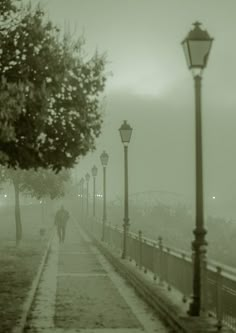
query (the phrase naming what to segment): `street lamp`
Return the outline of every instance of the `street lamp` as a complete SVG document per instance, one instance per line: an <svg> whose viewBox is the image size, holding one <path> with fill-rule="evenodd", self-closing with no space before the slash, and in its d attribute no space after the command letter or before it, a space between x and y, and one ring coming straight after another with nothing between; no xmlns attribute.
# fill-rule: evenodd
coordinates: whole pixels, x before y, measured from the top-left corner
<svg viewBox="0 0 236 333"><path fill-rule="evenodd" d="M202 30L199 22L196 22L193 29L189 33L182 43L187 63L189 69L192 70L195 84L195 141L196 149L195 153L196 173L195 177L196 185L196 216L194 234L195 238L192 243L193 257L193 296L188 313L192 316L199 316L203 306L202 294L203 280L201 267L206 254L206 247L207 243L205 239L206 231L204 227L203 191L203 184L202 139L201 103L201 82L203 70L206 66L213 40L209 35L207 31Z"/></svg>
<svg viewBox="0 0 236 333"><path fill-rule="evenodd" d="M128 121L124 121L122 125L119 129L121 140L124 146L124 217L123 222L124 220L123 229L123 244L122 259L126 259L127 247L127 237L129 226L128 202L128 144L129 144L132 132L132 128L130 126L127 122Z"/></svg>
<svg viewBox="0 0 236 333"><path fill-rule="evenodd" d="M81 201L81 217L83 223L84 208L83 202L84 198L84 178L81 178L79 185L80 185Z"/></svg>
<svg viewBox="0 0 236 333"><path fill-rule="evenodd" d="M86 211L87 217L88 219L89 211L89 186L90 174L88 173L87 172L85 176L86 182Z"/></svg>
<svg viewBox="0 0 236 333"><path fill-rule="evenodd" d="M96 201L94 200L96 200L95 195L96 197L96 178L98 171L97 167L95 165L93 166L91 172L92 170L93 182L93 217L95 218Z"/></svg>
<svg viewBox="0 0 236 333"><path fill-rule="evenodd" d="M106 215L106 167L108 163L109 156L108 155L104 150L100 157L101 163L103 167L103 218L102 235L102 241L104 241L105 237L105 233Z"/></svg>

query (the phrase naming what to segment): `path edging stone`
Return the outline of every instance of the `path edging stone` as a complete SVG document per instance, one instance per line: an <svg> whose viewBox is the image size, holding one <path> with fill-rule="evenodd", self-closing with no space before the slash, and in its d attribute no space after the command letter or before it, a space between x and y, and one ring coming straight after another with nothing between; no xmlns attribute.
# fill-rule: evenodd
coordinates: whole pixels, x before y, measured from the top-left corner
<svg viewBox="0 0 236 333"><path fill-rule="evenodd" d="M32 282L31 287L28 294L27 295L22 307L22 313L17 325L14 327L12 333L23 333L27 321L27 317L28 315L34 299L35 294L37 290L40 279L42 275L45 264L47 261L50 250L51 244L51 242L55 234L55 230L53 230L50 236L47 244L46 249L41 260L37 273Z"/></svg>

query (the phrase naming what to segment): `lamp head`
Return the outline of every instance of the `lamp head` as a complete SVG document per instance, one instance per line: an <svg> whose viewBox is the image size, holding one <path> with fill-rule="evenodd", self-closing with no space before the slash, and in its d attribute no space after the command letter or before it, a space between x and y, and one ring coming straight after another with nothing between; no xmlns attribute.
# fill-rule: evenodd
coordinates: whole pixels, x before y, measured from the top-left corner
<svg viewBox="0 0 236 333"><path fill-rule="evenodd" d="M86 173L85 178L87 182L88 182L90 178L90 174L88 173Z"/></svg>
<svg viewBox="0 0 236 333"><path fill-rule="evenodd" d="M120 134L122 142L125 144L128 144L129 143L131 138L132 132L133 129L131 127L127 122L125 119L124 121L120 128L119 129Z"/></svg>
<svg viewBox="0 0 236 333"><path fill-rule="evenodd" d="M195 21L194 25L194 29L189 32L187 36L183 41L182 44L184 51L187 63L189 69L194 70L199 70L201 71L206 67L211 48L213 40L209 35L207 31L201 29L201 23Z"/></svg>
<svg viewBox="0 0 236 333"><path fill-rule="evenodd" d="M104 151L103 152L100 157L101 163L103 166L107 166L109 157L107 153Z"/></svg>
<svg viewBox="0 0 236 333"><path fill-rule="evenodd" d="M91 172L92 170L92 176L95 177L96 177L98 172L98 169L95 165L93 166Z"/></svg>

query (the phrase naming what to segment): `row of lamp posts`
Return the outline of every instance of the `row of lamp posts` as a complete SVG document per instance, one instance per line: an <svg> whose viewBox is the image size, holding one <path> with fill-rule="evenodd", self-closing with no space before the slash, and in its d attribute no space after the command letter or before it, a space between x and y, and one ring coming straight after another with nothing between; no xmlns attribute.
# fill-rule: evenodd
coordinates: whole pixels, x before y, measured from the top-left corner
<svg viewBox="0 0 236 333"><path fill-rule="evenodd" d="M195 167L196 171L195 176L195 185L196 196L195 200L196 208L194 236L194 241L192 242L193 260L193 292L192 301L188 313L192 316L199 316L202 308L202 264L206 254L206 247L207 243L205 239L206 231L204 225L203 192L203 169L202 146L202 131L201 108L201 84L203 71L207 64L208 59L213 40L209 35L207 31L202 30L199 22L196 22L193 29L189 33L182 43L188 67L192 71L195 85ZM127 238L129 227L128 185L128 146L132 132L132 128L125 120L119 130L122 142L124 146L124 203L123 236L123 245L122 258L125 259L127 254ZM102 239L104 242L106 219L106 168L108 161L108 154L104 151L100 157L103 168L103 218ZM97 174L97 169L94 165L92 172L94 179L94 192L93 211L95 215L95 178ZM88 188L89 174L86 175L87 187L87 201L88 199ZM84 180L81 180L82 194L83 196L83 186ZM88 200L87 202L87 213L88 211ZM83 202L82 204L82 212L83 210Z"/></svg>
<svg viewBox="0 0 236 333"><path fill-rule="evenodd" d="M103 211L102 228L102 241L104 241L105 237L105 228L107 216L106 209L106 168L108 163L109 157L108 155L104 150L100 157L101 163L103 167Z"/></svg>
<svg viewBox="0 0 236 333"><path fill-rule="evenodd" d="M80 192L79 196L82 198L81 203L81 217L83 220L84 214L84 200L83 202L84 194L84 183L86 179L86 212L87 218L89 215L89 186L90 174L88 173L86 173L85 178L81 178L80 183L79 181ZM94 165L92 169L93 183L93 217L95 217L95 212L96 206L95 202L96 188L96 178L98 170L96 166Z"/></svg>
<svg viewBox="0 0 236 333"><path fill-rule="evenodd" d="M127 249L127 236L129 228L129 221L128 198L128 145L130 141L132 130L131 126L125 120L119 129L121 140L124 146L124 207L123 240L123 244L122 259L126 259ZM105 237L105 228L107 219L106 206L106 168L109 160L109 156L104 150L100 157L101 162L103 169L103 206L102 229L102 235L101 240L104 241ZM93 183L93 217L95 217L96 183L96 178L98 170L95 164L92 169ZM90 175L88 172L85 176L86 182L86 214L88 218L89 212L89 185ZM81 202L81 206L82 218L84 213L83 201L84 189L84 177L80 181L80 195L82 198Z"/></svg>

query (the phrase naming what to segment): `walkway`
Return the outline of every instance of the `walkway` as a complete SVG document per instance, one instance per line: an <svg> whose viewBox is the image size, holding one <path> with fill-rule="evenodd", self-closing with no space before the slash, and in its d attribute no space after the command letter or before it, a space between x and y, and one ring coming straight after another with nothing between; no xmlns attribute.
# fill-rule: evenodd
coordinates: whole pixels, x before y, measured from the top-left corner
<svg viewBox="0 0 236 333"><path fill-rule="evenodd" d="M58 244L57 237L53 241L52 247L46 267L44 271L30 319L26 331L34 333L40 332L49 333L73 333L77 332L84 333L139 333L143 332L152 333L167 333L172 331L162 324L150 308L138 297L133 289L129 287L126 281L117 274L114 269L100 253L97 249L87 237L81 229L74 225L70 224L67 231L67 238L65 244Z"/></svg>

